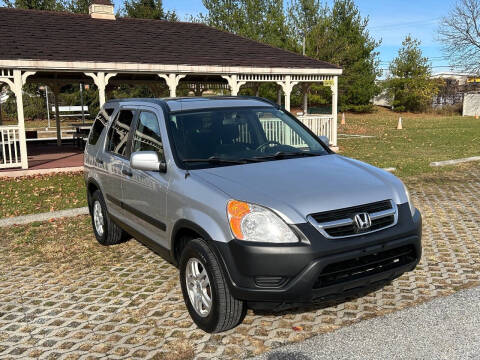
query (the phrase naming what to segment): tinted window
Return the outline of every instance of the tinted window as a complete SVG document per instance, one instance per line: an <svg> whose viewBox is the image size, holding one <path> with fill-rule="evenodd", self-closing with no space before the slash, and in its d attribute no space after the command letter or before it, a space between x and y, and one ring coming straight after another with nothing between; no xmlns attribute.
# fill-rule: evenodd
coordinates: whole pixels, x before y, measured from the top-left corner
<svg viewBox="0 0 480 360"><path fill-rule="evenodd" d="M154 151L158 153L160 158L163 158L163 147L158 121L156 115L150 112L141 112L139 118L137 126L133 138L133 152L140 151Z"/></svg>
<svg viewBox="0 0 480 360"><path fill-rule="evenodd" d="M110 132L110 137L107 150L113 153L117 154L121 156L125 156L128 154L126 152L128 139L130 131L130 127L135 113L131 110L121 110L119 114L112 124Z"/></svg>
<svg viewBox="0 0 480 360"><path fill-rule="evenodd" d="M102 111L100 111L96 118L91 130L88 142L91 145L96 145L97 142L100 137L103 130L106 126L108 122L107 118L105 116Z"/></svg>

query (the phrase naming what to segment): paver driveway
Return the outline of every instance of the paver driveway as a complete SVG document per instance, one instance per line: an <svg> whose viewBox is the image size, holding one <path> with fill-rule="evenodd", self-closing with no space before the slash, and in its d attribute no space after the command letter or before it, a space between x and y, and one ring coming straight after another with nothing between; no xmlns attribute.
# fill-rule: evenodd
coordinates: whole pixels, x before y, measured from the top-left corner
<svg viewBox="0 0 480 360"><path fill-rule="evenodd" d="M277 314L255 314L250 311L242 325L224 334L208 335L194 327L184 306L175 269L134 241L107 249L96 244L92 235L88 218L84 216L72 219L0 229L0 358L156 358L160 359L217 358L241 358L261 353L276 346L333 330L359 320L390 312L480 283L480 167L464 167L441 180L427 177L410 181L414 201L424 215L424 256L416 271L405 275L382 290L351 301L326 308L311 307Z"/></svg>

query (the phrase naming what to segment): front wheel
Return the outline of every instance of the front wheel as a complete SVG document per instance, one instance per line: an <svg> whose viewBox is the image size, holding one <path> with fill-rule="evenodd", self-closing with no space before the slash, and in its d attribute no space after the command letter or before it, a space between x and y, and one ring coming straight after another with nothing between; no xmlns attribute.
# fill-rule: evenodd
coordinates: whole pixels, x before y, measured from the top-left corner
<svg viewBox="0 0 480 360"><path fill-rule="evenodd" d="M225 331L235 327L242 322L246 314L246 306L245 302L234 298L230 293L218 260L207 244L203 239L195 239L188 242L182 253L180 261L180 278L183 297L190 315L197 326L203 330L210 333L215 333Z"/></svg>

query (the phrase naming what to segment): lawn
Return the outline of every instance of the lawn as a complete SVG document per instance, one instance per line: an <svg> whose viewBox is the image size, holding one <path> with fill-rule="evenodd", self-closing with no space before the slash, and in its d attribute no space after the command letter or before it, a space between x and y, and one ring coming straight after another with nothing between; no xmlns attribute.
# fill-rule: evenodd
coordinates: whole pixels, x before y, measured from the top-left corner
<svg viewBox="0 0 480 360"><path fill-rule="evenodd" d="M379 167L394 167L398 170L394 173L401 177L433 172L440 172L453 169L452 167L438 168L429 167L430 162L476 156L480 156L480 120L469 117L428 114L397 113L378 107L376 112L371 114L346 114L346 125L339 125L338 133L375 136L371 138L344 138L339 135L340 154L368 162ZM403 121L403 130L396 130L399 115Z"/></svg>
<svg viewBox="0 0 480 360"><path fill-rule="evenodd" d="M460 158L480 155L480 121L471 117L451 116L444 116L433 114L417 114L405 113L399 114L379 107L376 112L371 114L346 114L346 125L339 125L339 134L350 134L374 136L370 138L351 138L339 137L340 154L358 159L380 167L394 167L398 170L394 173L403 178L422 175L439 175L447 171L458 169L458 166L435 168L429 166L429 162ZM83 173L72 173L68 174L45 175L13 179L0 179L0 218L86 206L86 199ZM395 130L399 115L403 118L403 130Z"/></svg>
<svg viewBox="0 0 480 360"><path fill-rule="evenodd" d="M86 193L83 172L68 173L51 175L39 175L27 177L15 178L0 178L0 218L11 217L15 216L81 207L86 206Z"/></svg>

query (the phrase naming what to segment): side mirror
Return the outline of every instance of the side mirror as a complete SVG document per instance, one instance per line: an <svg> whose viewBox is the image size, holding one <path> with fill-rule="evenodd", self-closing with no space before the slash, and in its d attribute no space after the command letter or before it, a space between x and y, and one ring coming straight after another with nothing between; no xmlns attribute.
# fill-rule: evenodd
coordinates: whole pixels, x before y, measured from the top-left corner
<svg viewBox="0 0 480 360"><path fill-rule="evenodd" d="M130 165L132 169L147 171L157 171L165 173L167 169L165 161L160 161L157 153L153 151L143 151L139 152L135 152L131 154L130 161Z"/></svg>
<svg viewBox="0 0 480 360"><path fill-rule="evenodd" d="M329 146L330 145L329 140L330 139L326 136L322 136L324 135L320 136L319 137L320 141L322 142L327 146Z"/></svg>

